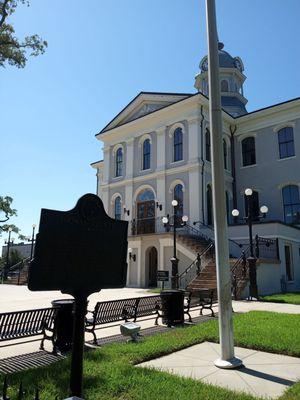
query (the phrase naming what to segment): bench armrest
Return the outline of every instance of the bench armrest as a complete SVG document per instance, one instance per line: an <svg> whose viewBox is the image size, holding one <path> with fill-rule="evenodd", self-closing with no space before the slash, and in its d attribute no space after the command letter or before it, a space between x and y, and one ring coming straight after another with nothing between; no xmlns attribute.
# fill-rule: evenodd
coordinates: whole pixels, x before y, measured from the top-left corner
<svg viewBox="0 0 300 400"><path fill-rule="evenodd" d="M136 317L137 307L136 305L126 304L125 304L122 311L122 317L127 321L128 318L134 318Z"/></svg>

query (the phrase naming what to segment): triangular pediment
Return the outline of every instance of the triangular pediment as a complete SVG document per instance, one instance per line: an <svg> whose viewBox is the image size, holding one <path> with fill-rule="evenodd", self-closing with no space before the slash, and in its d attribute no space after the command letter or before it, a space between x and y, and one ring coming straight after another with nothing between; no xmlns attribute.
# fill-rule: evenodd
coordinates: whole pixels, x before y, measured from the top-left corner
<svg viewBox="0 0 300 400"><path fill-rule="evenodd" d="M142 117L146 115L168 106L186 98L192 95L188 94L157 93L142 92L137 96L107 125L102 129L100 133L108 131L119 126L127 123Z"/></svg>

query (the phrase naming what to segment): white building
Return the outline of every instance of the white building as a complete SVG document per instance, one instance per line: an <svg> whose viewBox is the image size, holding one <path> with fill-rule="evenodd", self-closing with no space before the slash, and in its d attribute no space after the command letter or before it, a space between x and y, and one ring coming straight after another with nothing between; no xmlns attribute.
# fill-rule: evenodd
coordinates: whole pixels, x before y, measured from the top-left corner
<svg viewBox="0 0 300 400"><path fill-rule="evenodd" d="M189 217L188 226L178 230L177 253L181 286L191 281L203 287L215 286L215 272L213 252L205 251L213 234L208 96L207 56L200 63L200 70L195 79L196 93L155 93L141 92L95 136L103 143L104 160L93 163L92 167L97 169L98 194L103 201L107 213L112 217L129 221L129 245L134 256L129 258L128 286L156 286L156 270L171 270L170 260L173 250L172 233L165 230L161 221L162 217L173 212L171 201L175 198L180 202L176 212L179 216L185 214ZM277 292L283 288L291 291L300 289L300 201L299 197L300 179L300 98L292 100L248 113L245 106L247 102L243 92L243 84L246 78L242 61L239 57L233 57L219 45L219 53L223 125L224 169L229 228L231 263L234 273L240 282L240 292L246 294L247 280L242 273L241 249L236 242L244 244L242 248L248 257L249 230L243 221L232 220L231 209L239 208L241 217L245 216L245 189L249 187L253 190L253 212L258 215L260 206L264 204L268 206L269 211L265 219L254 222L253 234L258 236L256 251L260 250L257 263L258 284L259 294ZM195 262L187 274L183 272L195 260L197 252L204 253L201 257L201 272L197 279L197 270Z"/></svg>

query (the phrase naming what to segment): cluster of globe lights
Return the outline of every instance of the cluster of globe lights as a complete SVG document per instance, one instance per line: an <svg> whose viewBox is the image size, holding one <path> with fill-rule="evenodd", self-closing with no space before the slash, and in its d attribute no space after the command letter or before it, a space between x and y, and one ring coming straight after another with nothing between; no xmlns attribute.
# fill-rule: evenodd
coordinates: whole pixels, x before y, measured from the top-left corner
<svg viewBox="0 0 300 400"><path fill-rule="evenodd" d="M162 219L163 224L167 224L169 221L168 217L164 216ZM178 205L178 201L174 199L171 203L173 207L179 206ZM182 219L183 223L187 223L188 219L188 216L184 215L183 217L182 215Z"/></svg>
<svg viewBox="0 0 300 400"><path fill-rule="evenodd" d="M260 207L260 211L264 216L268 211L268 207L264 205ZM250 196L254 193L253 192L251 188L247 188L244 193L245 193L246 196ZM239 215L239 210L235 209L233 209L232 212L233 217L238 217Z"/></svg>

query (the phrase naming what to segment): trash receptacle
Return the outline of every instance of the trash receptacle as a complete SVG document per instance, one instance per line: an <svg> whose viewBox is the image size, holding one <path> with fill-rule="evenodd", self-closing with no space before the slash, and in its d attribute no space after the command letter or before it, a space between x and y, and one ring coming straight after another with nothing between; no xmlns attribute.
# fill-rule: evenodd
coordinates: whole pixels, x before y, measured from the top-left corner
<svg viewBox="0 0 300 400"><path fill-rule="evenodd" d="M184 291L180 290L166 290L161 292L160 297L161 295L162 315L162 323L168 326L182 325L184 322Z"/></svg>
<svg viewBox="0 0 300 400"><path fill-rule="evenodd" d="M52 306L56 308L57 312L55 322L55 328L54 349L60 351L58 352L64 353L71 350L73 338L73 317L74 299L62 299L60 300L56 300L52 301Z"/></svg>

